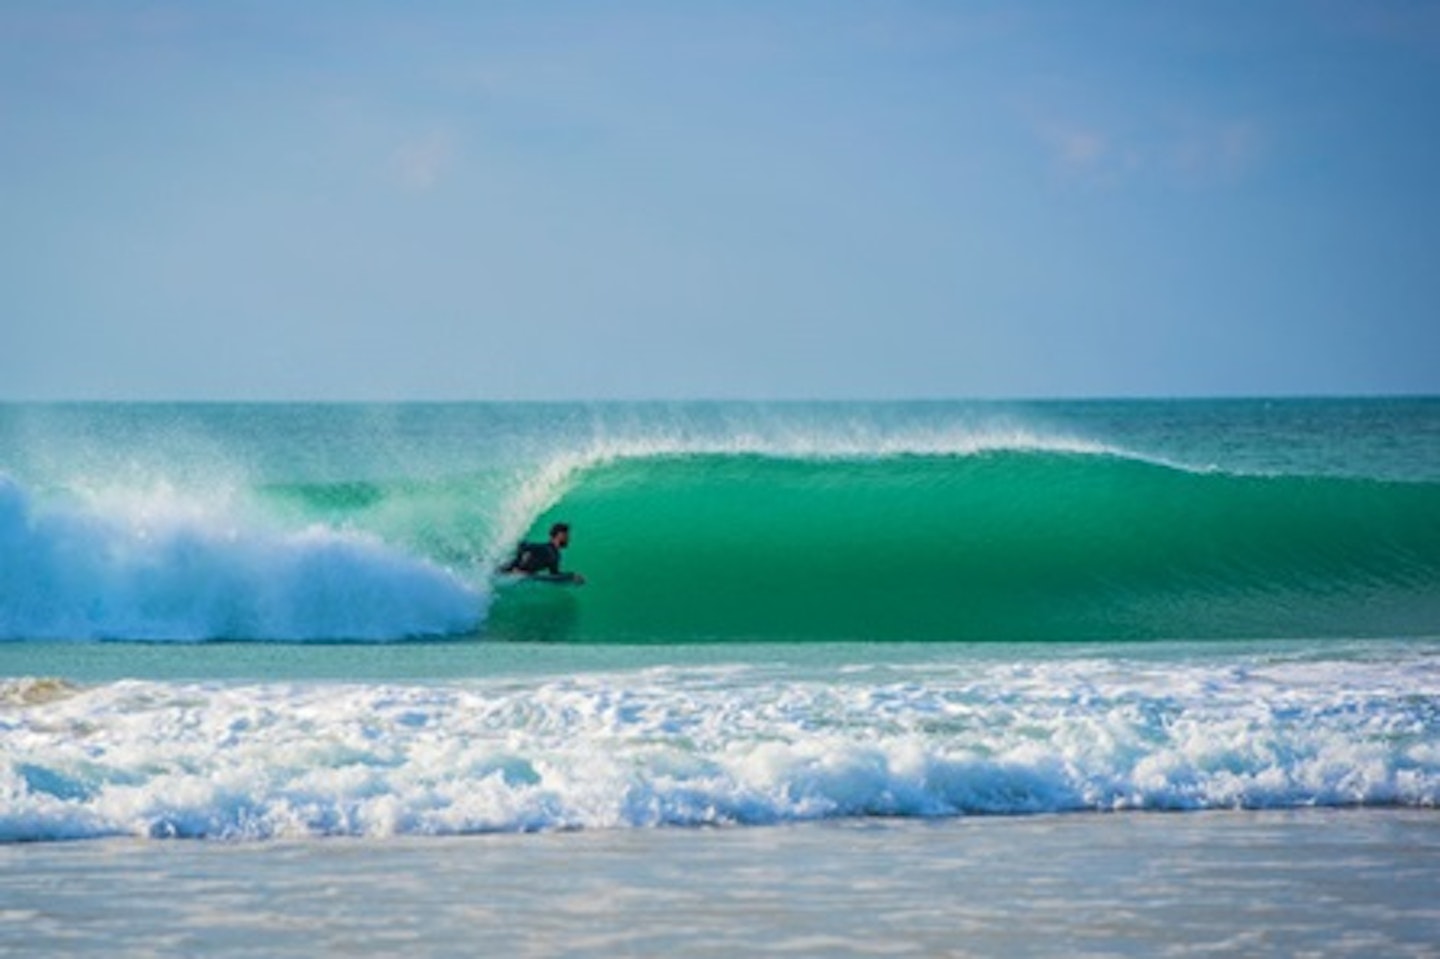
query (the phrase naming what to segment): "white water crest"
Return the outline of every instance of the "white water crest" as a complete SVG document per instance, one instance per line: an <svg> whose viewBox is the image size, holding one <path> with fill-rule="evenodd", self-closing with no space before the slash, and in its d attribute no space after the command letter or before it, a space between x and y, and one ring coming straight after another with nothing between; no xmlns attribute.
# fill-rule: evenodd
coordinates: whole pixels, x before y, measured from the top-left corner
<svg viewBox="0 0 1440 959"><path fill-rule="evenodd" d="M865 419L819 425L777 417L698 426L680 421L597 427L594 434L571 447L548 451L521 471L500 508L493 538L483 555L491 566L522 537L539 516L557 504L587 471L618 461L703 456L750 456L795 460L865 460L904 457L964 457L1006 452L1032 452L1127 458L1183 469L1189 468L1078 436L1001 423L981 427L965 424L886 430Z"/></svg>
<svg viewBox="0 0 1440 959"><path fill-rule="evenodd" d="M655 667L570 677L496 678L444 684L214 683L113 682L88 688L23 679L0 690L0 839L15 841L117 836L253 839L774 823L825 818L1371 805L1433 807L1440 803L1440 657L1425 649L1383 661L1231 658L1198 662L1097 659L929 662L921 666L859 666L816 677L780 666Z"/></svg>
<svg viewBox="0 0 1440 959"><path fill-rule="evenodd" d="M290 530L274 527L242 511L223 491L204 499L165 486L42 504L7 477L0 476L0 639L95 639L192 640L243 638L318 639L391 639L472 631L483 614L485 596L445 569L390 547L371 534L316 525Z"/></svg>

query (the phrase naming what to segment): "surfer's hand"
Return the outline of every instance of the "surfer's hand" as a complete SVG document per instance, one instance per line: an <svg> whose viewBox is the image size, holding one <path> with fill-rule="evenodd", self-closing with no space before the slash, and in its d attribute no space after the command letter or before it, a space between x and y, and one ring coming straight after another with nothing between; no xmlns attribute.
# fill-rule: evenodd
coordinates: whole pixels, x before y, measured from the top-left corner
<svg viewBox="0 0 1440 959"><path fill-rule="evenodd" d="M573 576L573 581L575 585L583 585L586 581L584 576L576 572Z"/></svg>

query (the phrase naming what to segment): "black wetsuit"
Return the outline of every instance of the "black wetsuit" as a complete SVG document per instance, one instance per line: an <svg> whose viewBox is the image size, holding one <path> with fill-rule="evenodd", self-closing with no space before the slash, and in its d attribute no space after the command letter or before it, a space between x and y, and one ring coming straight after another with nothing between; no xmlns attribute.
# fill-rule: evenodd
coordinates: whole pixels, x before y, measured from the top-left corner
<svg viewBox="0 0 1440 959"><path fill-rule="evenodd" d="M517 548L515 557L501 569L505 573L522 573L531 575L547 571L552 576L560 578L571 578L573 574L562 574L560 570L560 549L552 542L537 543L521 542Z"/></svg>

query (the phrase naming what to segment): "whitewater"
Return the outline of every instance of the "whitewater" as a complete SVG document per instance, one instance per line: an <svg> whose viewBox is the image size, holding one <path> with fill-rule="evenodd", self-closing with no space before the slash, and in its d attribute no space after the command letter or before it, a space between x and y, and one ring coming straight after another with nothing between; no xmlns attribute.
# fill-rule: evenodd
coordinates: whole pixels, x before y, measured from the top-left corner
<svg viewBox="0 0 1440 959"><path fill-rule="evenodd" d="M1387 645L1348 647L1323 658L1275 649L1218 657L1193 649L1145 659L1085 653L1058 658L1011 650L1003 656L903 650L897 664L866 663L864 650L845 649L832 669L790 662L772 648L755 664L673 666L428 683L119 681L97 684L28 679L0 682L0 727L7 765L0 773L0 841L140 836L247 840L332 836L381 837L669 826L778 824L822 819L1331 806L1434 807L1440 796L1440 659L1431 648Z"/></svg>

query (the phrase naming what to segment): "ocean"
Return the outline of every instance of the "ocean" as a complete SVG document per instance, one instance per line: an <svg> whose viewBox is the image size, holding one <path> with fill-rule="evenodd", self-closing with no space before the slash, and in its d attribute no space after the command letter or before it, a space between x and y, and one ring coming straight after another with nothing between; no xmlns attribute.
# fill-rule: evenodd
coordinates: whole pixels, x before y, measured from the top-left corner
<svg viewBox="0 0 1440 959"><path fill-rule="evenodd" d="M0 404L0 953L310 954L322 947L356 954L841 953L1146 955L1198 952L1437 955L1440 910L1430 898L1440 867L1440 400L1399 398L1198 401L284 405ZM555 520L573 528L564 567L585 574L583 587L519 581L494 574L521 538L541 539Z"/></svg>

